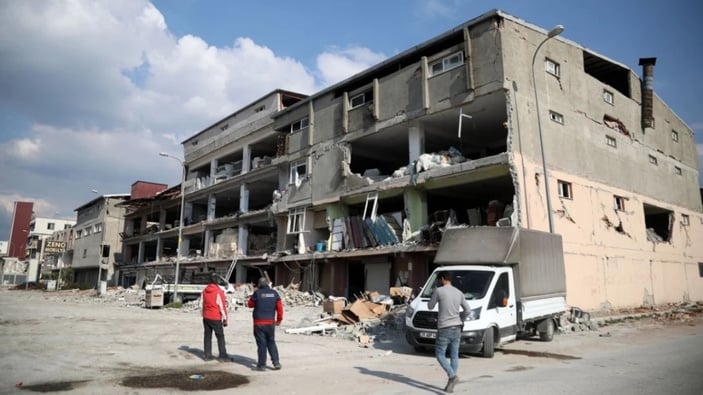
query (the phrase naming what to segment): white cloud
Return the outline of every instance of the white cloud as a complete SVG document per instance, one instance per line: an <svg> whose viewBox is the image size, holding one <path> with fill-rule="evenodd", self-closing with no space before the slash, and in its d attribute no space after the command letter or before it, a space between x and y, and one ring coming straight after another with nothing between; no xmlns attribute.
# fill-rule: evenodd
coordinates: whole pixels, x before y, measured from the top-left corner
<svg viewBox="0 0 703 395"><path fill-rule="evenodd" d="M323 86L327 86L341 81L378 63L384 60L386 56L382 54L374 52L366 48L360 47L352 47L345 49L332 48L328 51L321 54L317 57L317 67L319 71L321 81Z"/></svg>
<svg viewBox="0 0 703 395"><path fill-rule="evenodd" d="M234 39L231 46L217 47L194 35L175 36L169 31L163 15L147 0L114 1L74 0L42 1L0 1L0 105L3 113L13 114L27 130L18 130L16 125L0 141L0 202L31 200L50 215L55 212L69 212L95 197L89 191L96 188L102 193L127 193L135 180L176 183L181 179L178 164L158 157L158 151L182 154L180 142L226 115L277 88L310 94L325 86L339 81L383 60L385 56L360 47L327 51L317 58L317 70L310 70L297 59L281 56L247 36ZM5 216L0 214L0 232L8 226ZM0 121L0 130L10 128Z"/></svg>
<svg viewBox="0 0 703 395"><path fill-rule="evenodd" d="M456 16L456 12L459 5L457 0L425 0L422 4L421 11L424 16L433 17L448 18L452 18Z"/></svg>

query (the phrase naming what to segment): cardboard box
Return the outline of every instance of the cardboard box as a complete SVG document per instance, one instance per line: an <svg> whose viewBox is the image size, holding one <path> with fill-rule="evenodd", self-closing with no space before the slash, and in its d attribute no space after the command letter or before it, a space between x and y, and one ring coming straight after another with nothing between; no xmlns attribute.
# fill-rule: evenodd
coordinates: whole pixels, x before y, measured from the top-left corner
<svg viewBox="0 0 703 395"><path fill-rule="evenodd" d="M344 309L345 305L345 301L342 299L338 300L325 300L323 303L323 312L331 313L336 314L340 314L343 309Z"/></svg>

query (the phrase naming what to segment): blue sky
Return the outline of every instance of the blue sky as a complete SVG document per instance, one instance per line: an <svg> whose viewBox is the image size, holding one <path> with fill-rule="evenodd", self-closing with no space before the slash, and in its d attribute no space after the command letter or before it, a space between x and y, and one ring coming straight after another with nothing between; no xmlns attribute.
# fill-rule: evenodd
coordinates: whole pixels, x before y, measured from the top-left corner
<svg viewBox="0 0 703 395"><path fill-rule="evenodd" d="M566 27L561 36L628 66L641 75L640 57L656 57L655 91L695 132L700 162L703 154L703 80L700 76L703 42L703 3L691 1L563 1L359 0L354 2L310 1L142 0L110 1L66 0L44 1L2 0L0 8L0 241L8 238L13 201L34 201L36 215L57 218L73 217L74 209L94 198L93 188L101 194L126 193L137 179L176 185L181 177L178 162L157 156L161 150L182 156L181 141L276 87L310 94L482 14L495 7L547 30L559 23Z"/></svg>

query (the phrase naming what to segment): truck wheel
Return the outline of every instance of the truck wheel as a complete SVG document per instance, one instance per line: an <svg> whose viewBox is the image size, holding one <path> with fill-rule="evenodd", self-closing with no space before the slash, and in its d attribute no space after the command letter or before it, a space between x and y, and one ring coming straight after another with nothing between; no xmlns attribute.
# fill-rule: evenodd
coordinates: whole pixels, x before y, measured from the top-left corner
<svg viewBox="0 0 703 395"><path fill-rule="evenodd" d="M544 324L544 330L540 332L539 333L540 338L542 341L549 342L553 340L555 328L553 319L547 319L545 323Z"/></svg>
<svg viewBox="0 0 703 395"><path fill-rule="evenodd" d="M494 348L495 344L494 343L494 331L492 327L490 327L485 330L484 335L482 354L483 358L493 358L495 349Z"/></svg>

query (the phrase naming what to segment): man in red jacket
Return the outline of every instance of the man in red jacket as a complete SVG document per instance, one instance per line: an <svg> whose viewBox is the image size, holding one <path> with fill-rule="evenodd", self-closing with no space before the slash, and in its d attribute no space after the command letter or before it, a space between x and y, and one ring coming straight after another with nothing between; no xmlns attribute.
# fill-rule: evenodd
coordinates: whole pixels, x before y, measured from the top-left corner
<svg viewBox="0 0 703 395"><path fill-rule="evenodd" d="M257 344L258 362L254 370L261 371L265 371L267 352L269 352L272 360L274 370L279 370L281 367L277 346L275 340L275 326L280 325L283 317L283 309L281 299L278 293L269 287L269 282L263 277L258 280L258 287L248 300L248 307L254 308L253 313L254 335Z"/></svg>
<svg viewBox="0 0 703 395"><path fill-rule="evenodd" d="M224 329L228 324L227 304L225 295L223 291L218 285L218 277L214 271L211 275L210 282L201 294L201 307L203 320L204 334L204 360L213 360L211 349L212 337L213 330L216 336L219 352L218 360L222 362L226 362L230 361L226 348L225 342Z"/></svg>

